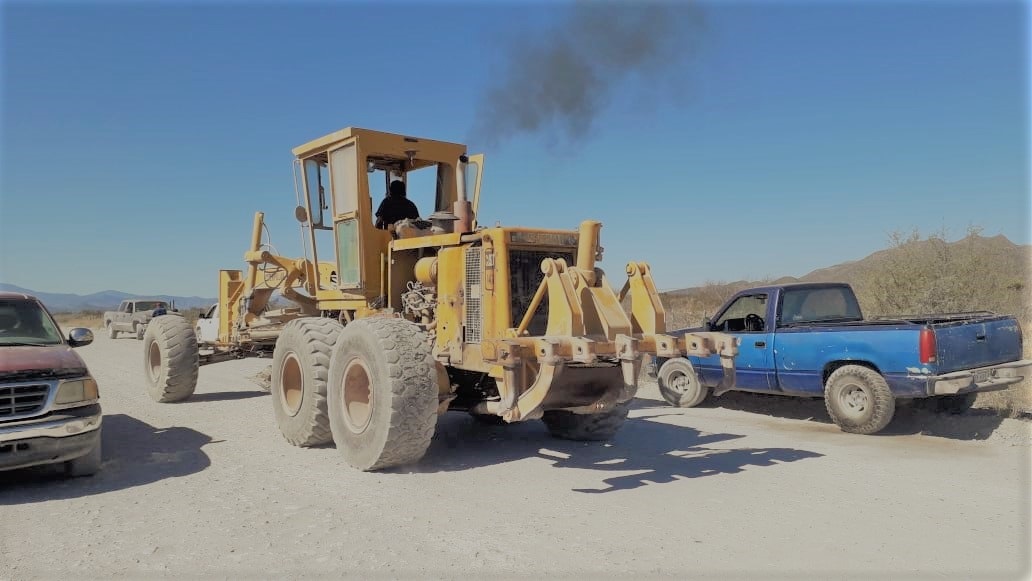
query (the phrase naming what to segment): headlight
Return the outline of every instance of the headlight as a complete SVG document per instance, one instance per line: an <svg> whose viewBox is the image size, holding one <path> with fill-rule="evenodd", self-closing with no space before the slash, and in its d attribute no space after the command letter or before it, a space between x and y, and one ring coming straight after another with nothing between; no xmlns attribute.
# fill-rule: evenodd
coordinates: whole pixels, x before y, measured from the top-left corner
<svg viewBox="0 0 1032 581"><path fill-rule="evenodd" d="M99 398L98 383L92 378L86 378L84 379L62 382L59 387L54 402L56 404L65 404L97 399Z"/></svg>

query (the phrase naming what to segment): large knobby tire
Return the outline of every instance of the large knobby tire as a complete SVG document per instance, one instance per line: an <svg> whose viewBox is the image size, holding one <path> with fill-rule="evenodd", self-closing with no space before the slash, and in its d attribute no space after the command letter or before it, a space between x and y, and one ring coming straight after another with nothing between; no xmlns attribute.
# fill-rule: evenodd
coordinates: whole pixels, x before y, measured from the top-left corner
<svg viewBox="0 0 1032 581"><path fill-rule="evenodd" d="M705 400L709 392L708 388L702 385L690 361L680 357L667 360L660 368L657 378L658 387L663 398L673 406L688 408L697 406Z"/></svg>
<svg viewBox="0 0 1032 581"><path fill-rule="evenodd" d="M846 432L861 434L873 434L887 426L895 413L895 400L883 376L876 371L867 367L855 365L846 365L836 370L829 376L825 386L825 403L827 411L836 425Z"/></svg>
<svg viewBox="0 0 1032 581"><path fill-rule="evenodd" d="M552 436L564 439L583 441L594 441L609 440L620 428L628 416L630 401L618 404L608 411L594 414L576 414L568 411L558 410L547 411L543 413L542 419Z"/></svg>
<svg viewBox="0 0 1032 581"><path fill-rule="evenodd" d="M199 352L195 330L189 324L184 317L157 317L147 327L143 340L144 370L148 393L156 402L165 403L185 400L193 394L197 383L199 367Z"/></svg>
<svg viewBox="0 0 1032 581"><path fill-rule="evenodd" d="M325 444L332 440L326 404L327 384L330 356L342 326L337 320L325 318L300 318L288 323L277 339L271 368L270 389L275 420L284 438L293 445L303 447Z"/></svg>
<svg viewBox="0 0 1032 581"><path fill-rule="evenodd" d="M414 323L402 319L377 317L358 320L348 324L341 333L331 358L328 389L330 422L334 442L349 464L358 470L374 470L414 463L423 457L431 441L437 422L438 394L437 373L426 334Z"/></svg>
<svg viewBox="0 0 1032 581"><path fill-rule="evenodd" d="M117 338L118 332L113 326L112 322L108 321L105 326L106 328L108 338L113 339Z"/></svg>

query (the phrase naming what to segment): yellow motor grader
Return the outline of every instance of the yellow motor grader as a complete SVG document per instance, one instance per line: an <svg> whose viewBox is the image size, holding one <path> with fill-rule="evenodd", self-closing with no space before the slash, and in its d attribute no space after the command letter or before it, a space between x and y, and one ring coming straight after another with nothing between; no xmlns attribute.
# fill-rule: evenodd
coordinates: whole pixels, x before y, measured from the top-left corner
<svg viewBox="0 0 1032 581"><path fill-rule="evenodd" d="M439 416L448 410L462 410L491 423L541 419L555 437L585 440L607 439L621 427L637 389L642 356L720 355L726 384L734 383L735 338L722 333L699 333L676 337L665 334L664 310L646 262L630 262L622 288L617 292L596 263L601 259L600 222L583 221L575 231L480 225L477 216L484 156L467 154L465 145L348 127L295 148L296 217L301 224L304 258L284 258L262 243L263 213L255 214L251 247L244 255L246 270L219 271L219 303L192 327L181 317L157 317L144 336L144 366L150 395L160 403L187 399L195 389L199 366L229 358L271 354L271 398L275 419L287 442L301 447L333 442L353 468L371 470L413 463L425 455ZM396 180L433 188L434 210L426 219L404 219L383 229L375 227L373 194ZM274 308L284 298L291 306Z"/></svg>

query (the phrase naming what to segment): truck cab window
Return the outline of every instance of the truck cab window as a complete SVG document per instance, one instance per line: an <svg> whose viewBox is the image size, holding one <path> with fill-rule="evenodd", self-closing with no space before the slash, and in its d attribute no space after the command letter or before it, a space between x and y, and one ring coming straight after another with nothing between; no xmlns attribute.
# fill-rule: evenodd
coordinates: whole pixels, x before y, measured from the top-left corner
<svg viewBox="0 0 1032 581"><path fill-rule="evenodd" d="M830 321L861 320L860 310L853 294L846 287L840 288L825 288L792 290L785 292L782 304L780 320L783 323L800 323Z"/></svg>
<svg viewBox="0 0 1032 581"><path fill-rule="evenodd" d="M768 294L760 294L744 295L735 300L719 318L710 326L713 331L735 332L763 332L765 327L766 304L768 299Z"/></svg>

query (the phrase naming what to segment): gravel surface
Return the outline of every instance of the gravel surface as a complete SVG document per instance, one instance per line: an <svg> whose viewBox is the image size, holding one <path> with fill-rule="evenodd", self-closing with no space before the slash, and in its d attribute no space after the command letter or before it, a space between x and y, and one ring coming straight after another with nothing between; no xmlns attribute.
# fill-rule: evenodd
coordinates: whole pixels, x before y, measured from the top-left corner
<svg viewBox="0 0 1032 581"><path fill-rule="evenodd" d="M270 397L251 381L270 360L233 361L202 368L198 391L187 403L157 404L144 395L140 341L128 338L112 340L99 336L81 352L100 383L104 410L104 467L96 477L67 480L44 468L0 473L0 579L355 577L360 578L551 577L796 578L1028 577L1030 423L976 412L947 417L904 409L883 435L861 436L842 433L829 422L821 401L732 393L700 408L681 410L665 405L652 384L644 387L624 428L610 443L578 443L551 439L540 422L484 427L460 412L443 415L427 456L417 465L380 474L350 470L333 446L304 450L286 444L273 422Z"/></svg>

